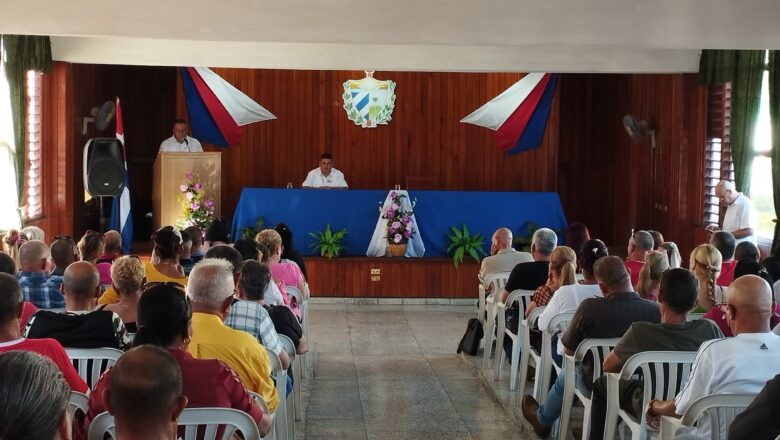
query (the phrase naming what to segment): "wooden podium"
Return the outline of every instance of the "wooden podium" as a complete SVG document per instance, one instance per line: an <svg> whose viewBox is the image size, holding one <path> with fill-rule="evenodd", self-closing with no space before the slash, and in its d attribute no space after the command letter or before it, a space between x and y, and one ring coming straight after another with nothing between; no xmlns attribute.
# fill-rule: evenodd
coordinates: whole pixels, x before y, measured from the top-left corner
<svg viewBox="0 0 780 440"><path fill-rule="evenodd" d="M221 203L221 152L182 153L162 152L157 155L154 165L153 188L153 223L155 230L163 226L171 225L175 226L182 217L182 208L179 200L180 186L186 182L185 174L191 172L199 176L199 181L204 187L204 199L213 199L215 208L214 216L219 218Z"/></svg>

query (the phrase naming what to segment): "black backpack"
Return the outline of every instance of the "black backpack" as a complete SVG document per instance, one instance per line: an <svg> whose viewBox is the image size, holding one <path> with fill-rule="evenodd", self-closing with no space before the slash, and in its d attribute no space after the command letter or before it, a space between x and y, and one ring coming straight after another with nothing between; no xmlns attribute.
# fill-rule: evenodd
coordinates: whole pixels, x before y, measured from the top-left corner
<svg viewBox="0 0 780 440"><path fill-rule="evenodd" d="M482 324L477 318L471 318L468 322L466 331L463 336L458 346L457 353L465 352L467 354L474 356L477 354L480 342L484 335Z"/></svg>

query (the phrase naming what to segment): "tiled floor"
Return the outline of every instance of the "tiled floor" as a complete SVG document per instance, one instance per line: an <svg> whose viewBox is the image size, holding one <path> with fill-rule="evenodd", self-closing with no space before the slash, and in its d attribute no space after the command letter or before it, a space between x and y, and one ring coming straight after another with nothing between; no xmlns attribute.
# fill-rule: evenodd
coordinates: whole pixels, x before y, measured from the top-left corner
<svg viewBox="0 0 780 440"><path fill-rule="evenodd" d="M304 382L306 397L304 422L299 425L297 437L308 440L323 439L494 439L525 438L475 374L474 370L456 354L455 350L469 318L475 316L475 306L344 305L311 304L310 326L313 372Z"/></svg>

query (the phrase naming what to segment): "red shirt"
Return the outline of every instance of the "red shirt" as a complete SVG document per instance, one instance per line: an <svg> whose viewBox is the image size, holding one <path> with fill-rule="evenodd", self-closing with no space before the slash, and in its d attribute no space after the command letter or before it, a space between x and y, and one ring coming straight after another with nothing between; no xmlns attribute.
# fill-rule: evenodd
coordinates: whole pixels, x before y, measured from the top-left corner
<svg viewBox="0 0 780 440"><path fill-rule="evenodd" d="M78 374L62 346L56 340L47 338L37 339L30 339L22 338L17 340L0 343L0 353L15 350L27 351L34 352L51 359L62 373L71 390L83 393L88 393L88 386Z"/></svg>
<svg viewBox="0 0 780 440"><path fill-rule="evenodd" d="M730 285L733 280L734 276L734 272L736 264L736 260L732 260L722 262L720 275L716 281L716 284L720 286L727 287Z"/></svg>
<svg viewBox="0 0 780 440"><path fill-rule="evenodd" d="M23 307L22 314L20 322L20 332L22 333L30 317L34 314L39 310L35 305L30 302L23 302Z"/></svg>
<svg viewBox="0 0 780 440"><path fill-rule="evenodd" d="M636 260L626 259L624 262L624 264L629 273L631 279L631 283L633 287L637 287L640 271L645 262Z"/></svg>
<svg viewBox="0 0 780 440"><path fill-rule="evenodd" d="M725 337L732 337L733 333L729 327L724 313L719 306L716 305L703 315L703 318L712 320L719 328ZM770 318L770 328L774 329L780 322L780 304L776 304L774 311Z"/></svg>
<svg viewBox="0 0 780 440"><path fill-rule="evenodd" d="M195 359L186 351L174 349L168 349L180 366L182 373L182 392L188 399L187 408L211 407L232 408L248 413L258 425L262 419L262 410L254 402L247 392L241 381L234 371L218 360ZM103 391L110 388L110 380L111 370L107 370L99 379L90 395L88 407L84 423L84 432L87 432L90 422L99 414L107 410L103 398Z"/></svg>

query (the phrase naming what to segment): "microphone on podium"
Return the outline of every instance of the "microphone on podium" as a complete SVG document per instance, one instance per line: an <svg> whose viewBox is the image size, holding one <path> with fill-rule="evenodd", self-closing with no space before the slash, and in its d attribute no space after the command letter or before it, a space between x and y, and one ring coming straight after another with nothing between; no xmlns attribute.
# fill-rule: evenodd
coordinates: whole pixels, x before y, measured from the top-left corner
<svg viewBox="0 0 780 440"><path fill-rule="evenodd" d="M185 134L184 141L187 146L189 152L190 151L191 153L191 151L187 138L187 137Z"/></svg>

